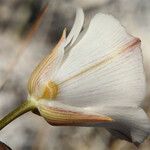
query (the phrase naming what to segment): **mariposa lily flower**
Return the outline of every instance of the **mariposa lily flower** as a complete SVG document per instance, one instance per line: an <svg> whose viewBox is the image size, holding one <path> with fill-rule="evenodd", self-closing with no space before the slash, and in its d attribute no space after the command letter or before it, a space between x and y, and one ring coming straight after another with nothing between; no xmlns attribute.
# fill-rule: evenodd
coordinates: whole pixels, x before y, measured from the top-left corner
<svg viewBox="0 0 150 150"><path fill-rule="evenodd" d="M134 37L127 33L124 27L112 16L99 13L94 16L89 25L88 29L81 31L84 23L84 14L81 8L77 9L76 18L72 29L66 38L66 29L64 30L61 38L58 43L49 55L36 67L31 76L28 83L28 92L29 90L28 102L32 102L32 104L28 110L33 107L36 108L36 112L43 117L44 117L47 122L52 125L77 126L106 127L112 134L117 136L120 138L136 143L140 143L150 134L150 123L149 119L141 106L142 103L145 96L145 88L146 86L140 46L140 39Z"/></svg>

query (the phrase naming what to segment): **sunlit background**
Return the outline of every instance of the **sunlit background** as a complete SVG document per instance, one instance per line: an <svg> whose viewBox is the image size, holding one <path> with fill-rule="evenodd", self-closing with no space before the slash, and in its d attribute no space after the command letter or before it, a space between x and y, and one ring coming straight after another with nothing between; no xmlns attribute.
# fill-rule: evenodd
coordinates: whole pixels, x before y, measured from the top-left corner
<svg viewBox="0 0 150 150"><path fill-rule="evenodd" d="M150 0L48 0L0 0L0 118L12 110L26 99L27 93L26 85L29 77L33 69L44 56L49 53L52 48L58 40L65 26L69 32L73 23L75 15L75 7L79 6L83 8L86 16L84 28L88 26L90 20L95 13L102 12L111 14L118 18L131 34L138 37L142 40L142 48L144 56L144 62L147 78L147 83L150 83ZM110 150L136 150L135 146L125 141L114 139L105 129L99 128L93 128L61 127L53 127L47 124L44 119L32 113L28 113L14 121L0 132L0 141L4 142L14 150ZM34 31L35 28L31 28L33 24L38 17L41 11L49 1L48 10L44 15L40 26L37 30L32 39L30 35L26 41L23 39L25 39L30 31ZM145 110L150 113L149 105L150 107L150 87L148 84L147 89L147 93L146 101L144 104ZM148 139L138 148L141 150L150 150L150 139Z"/></svg>

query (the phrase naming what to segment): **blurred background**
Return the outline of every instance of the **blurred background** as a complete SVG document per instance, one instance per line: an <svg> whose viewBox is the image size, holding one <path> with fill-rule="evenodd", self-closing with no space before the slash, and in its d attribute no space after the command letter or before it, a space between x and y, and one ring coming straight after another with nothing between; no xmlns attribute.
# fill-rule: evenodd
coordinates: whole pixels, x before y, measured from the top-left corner
<svg viewBox="0 0 150 150"><path fill-rule="evenodd" d="M75 14L75 6L79 6L83 8L86 16L84 28L86 27L94 14L100 12L111 14L118 18L131 34L138 37L142 40L142 47L144 58L144 63L147 79L147 96L143 105L149 116L150 112L150 85L149 87L150 79L150 4L150 0L10 0L0 0L0 118L12 110L24 100L26 99L27 93L26 85L29 77L33 69L44 56L49 53L51 48L56 44L64 28L67 27L68 33L73 25ZM14 121L0 132L0 141L1 141L7 144L14 150L136 150L136 147L132 144L122 140L114 139L105 129L99 128L93 128L61 127L53 127L47 124L44 119L31 113L28 113ZM40 21L35 24L34 23L37 19L42 10L47 3L49 3L48 9ZM150 150L150 140L149 138L138 148L141 150ZM40 27L38 28L40 22ZM34 29L32 26L34 24Z"/></svg>

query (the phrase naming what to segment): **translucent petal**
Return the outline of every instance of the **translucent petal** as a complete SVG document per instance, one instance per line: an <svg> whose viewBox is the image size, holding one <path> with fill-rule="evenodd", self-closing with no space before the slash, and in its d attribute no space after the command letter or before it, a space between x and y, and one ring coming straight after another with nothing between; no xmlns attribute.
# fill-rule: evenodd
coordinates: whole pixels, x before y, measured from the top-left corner
<svg viewBox="0 0 150 150"><path fill-rule="evenodd" d="M61 64L64 55L64 51L66 36L66 29L65 31L64 29L63 34L59 42L58 43L49 55L43 59L33 72L29 80L28 85L29 94L38 98L41 96L45 87L45 83L46 84L51 80L52 80Z"/></svg>
<svg viewBox="0 0 150 150"><path fill-rule="evenodd" d="M77 106L88 106L94 105L98 106L113 105L136 106L140 105L145 95L145 78L142 61L142 56L140 46L140 40L129 35L116 19L109 15L97 14L92 20L86 33L83 38L79 41L77 45L73 47L68 56L66 60L59 70L55 78L54 78L58 85L60 89L58 94L57 99L66 104Z"/></svg>
<svg viewBox="0 0 150 150"><path fill-rule="evenodd" d="M128 107L120 106L114 107L109 106L111 107L103 107L102 109L100 108L97 110L94 109L94 110L100 112L104 112L102 113L111 117L116 121L112 123L111 126L107 126L113 130L118 131L120 134L121 137L123 135L129 138L127 139L131 142L137 143L141 143L143 142L145 138L147 138L150 133L150 120L142 108L138 107ZM119 138L121 138L120 136Z"/></svg>
<svg viewBox="0 0 150 150"><path fill-rule="evenodd" d="M67 76L69 76L78 72L83 68L92 65L92 63L97 61L111 52L121 47L133 39L134 38L128 35L127 34L125 30L116 19L111 16L106 15L102 14L97 14L92 20L86 33L83 37L71 50L69 54L69 56L67 60L63 65L60 70L60 72L59 77L63 79L67 78ZM64 69L66 70L64 73Z"/></svg>

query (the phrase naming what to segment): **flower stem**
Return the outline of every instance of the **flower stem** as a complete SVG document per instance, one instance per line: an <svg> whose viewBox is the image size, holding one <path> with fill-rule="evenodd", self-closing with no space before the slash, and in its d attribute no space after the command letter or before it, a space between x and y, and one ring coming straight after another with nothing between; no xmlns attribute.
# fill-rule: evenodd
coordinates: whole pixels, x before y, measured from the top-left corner
<svg viewBox="0 0 150 150"><path fill-rule="evenodd" d="M0 131L2 129L11 122L15 119L22 115L23 114L27 112L35 109L36 107L35 103L31 101L27 100L18 107L3 118L0 120Z"/></svg>

